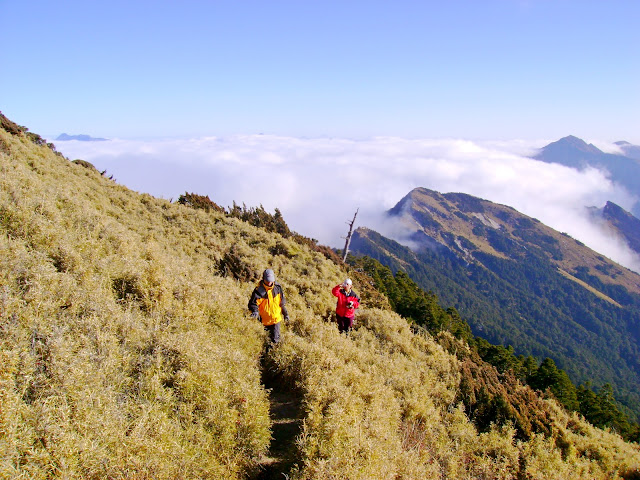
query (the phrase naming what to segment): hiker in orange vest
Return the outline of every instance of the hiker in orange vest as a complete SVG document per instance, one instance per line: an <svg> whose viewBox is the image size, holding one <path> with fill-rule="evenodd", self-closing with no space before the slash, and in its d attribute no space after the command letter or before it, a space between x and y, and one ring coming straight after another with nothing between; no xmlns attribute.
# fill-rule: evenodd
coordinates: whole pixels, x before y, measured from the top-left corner
<svg viewBox="0 0 640 480"><path fill-rule="evenodd" d="M248 304L251 318L260 318L265 329L269 334L270 341L276 345L280 340L280 324L282 320L289 323L289 316L285 306L286 302L281 285L275 282L275 275L272 269L267 269L263 272L262 279L254 289Z"/></svg>
<svg viewBox="0 0 640 480"><path fill-rule="evenodd" d="M344 332L347 333L352 329L355 315L355 311L359 306L360 299L356 293L352 289L352 281L348 277L343 283L335 286L332 290L332 294L337 297L336 316L338 327L340 333Z"/></svg>

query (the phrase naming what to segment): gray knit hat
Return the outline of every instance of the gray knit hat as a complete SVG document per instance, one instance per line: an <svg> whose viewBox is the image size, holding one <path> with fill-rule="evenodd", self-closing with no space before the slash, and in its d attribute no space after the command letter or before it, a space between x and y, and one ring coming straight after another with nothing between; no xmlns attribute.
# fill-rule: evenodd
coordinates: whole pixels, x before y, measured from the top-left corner
<svg viewBox="0 0 640 480"><path fill-rule="evenodd" d="M262 277L264 282L274 282L275 280L275 275L272 269L267 269L263 272L263 276Z"/></svg>

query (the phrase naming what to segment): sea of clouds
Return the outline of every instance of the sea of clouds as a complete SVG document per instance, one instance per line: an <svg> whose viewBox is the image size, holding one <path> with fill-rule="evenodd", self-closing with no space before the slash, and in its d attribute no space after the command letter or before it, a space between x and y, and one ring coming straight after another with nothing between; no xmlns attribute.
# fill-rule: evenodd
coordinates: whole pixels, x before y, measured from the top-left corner
<svg viewBox="0 0 640 480"><path fill-rule="evenodd" d="M269 212L279 207L291 229L334 247L343 247L348 223L359 208L356 226L366 226L392 236L391 228L384 220L384 213L415 187L423 187L444 193L462 192L509 206L581 241L598 252L640 273L640 258L622 241L589 216L585 207L603 207L608 199L629 211L638 199L610 181L604 172L593 169L580 171L559 165L540 162L527 157L549 142L483 142L454 139L411 139L380 137L361 140L333 138L297 138L267 135L238 135L227 137L207 137L188 139L125 140L115 139L100 142L55 141L57 149L70 159L83 158L113 176L117 182L134 190L175 201L182 194L187 192L205 195L220 206L228 207L235 203L249 207L262 206ZM613 150L612 146L599 144L599 148Z"/></svg>

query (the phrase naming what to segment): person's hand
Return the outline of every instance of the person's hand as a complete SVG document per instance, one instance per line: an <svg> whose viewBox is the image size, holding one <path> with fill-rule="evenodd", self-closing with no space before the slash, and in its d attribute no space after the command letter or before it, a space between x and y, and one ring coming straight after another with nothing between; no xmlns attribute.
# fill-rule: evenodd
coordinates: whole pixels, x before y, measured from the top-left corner
<svg viewBox="0 0 640 480"><path fill-rule="evenodd" d="M257 312L251 312L250 317L251 318L257 318L259 317L259 313Z"/></svg>
<svg viewBox="0 0 640 480"><path fill-rule="evenodd" d="M353 301L349 301L347 305L349 309L350 308L353 308Z"/></svg>
<svg viewBox="0 0 640 480"><path fill-rule="evenodd" d="M284 321L285 325L289 325L290 321L290 320L289 316L285 316L284 319Z"/></svg>

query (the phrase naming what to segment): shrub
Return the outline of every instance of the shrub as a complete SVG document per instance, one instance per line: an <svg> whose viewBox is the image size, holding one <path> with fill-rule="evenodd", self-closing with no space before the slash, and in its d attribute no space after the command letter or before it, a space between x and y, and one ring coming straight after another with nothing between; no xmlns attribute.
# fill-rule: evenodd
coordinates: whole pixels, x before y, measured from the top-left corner
<svg viewBox="0 0 640 480"><path fill-rule="evenodd" d="M193 193L185 193L184 195L180 195L178 202L180 204L189 206L193 208L199 209L203 209L206 211L212 211L224 212L224 209L216 204L216 203L210 200L209 196L204 196Z"/></svg>
<svg viewBox="0 0 640 480"><path fill-rule="evenodd" d="M79 165L92 171L98 172L98 171L95 166L91 163L87 161L79 159L77 159L72 161L72 163Z"/></svg>

